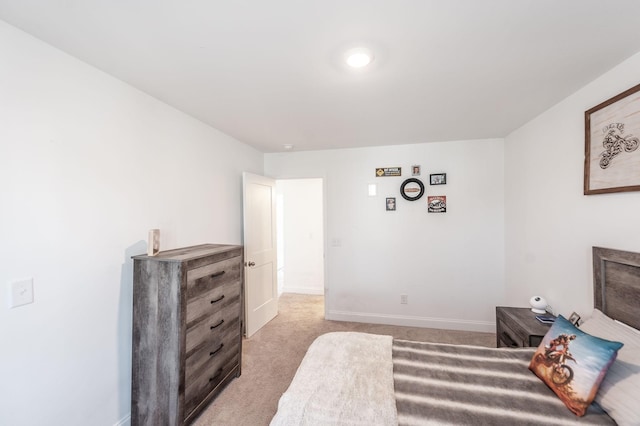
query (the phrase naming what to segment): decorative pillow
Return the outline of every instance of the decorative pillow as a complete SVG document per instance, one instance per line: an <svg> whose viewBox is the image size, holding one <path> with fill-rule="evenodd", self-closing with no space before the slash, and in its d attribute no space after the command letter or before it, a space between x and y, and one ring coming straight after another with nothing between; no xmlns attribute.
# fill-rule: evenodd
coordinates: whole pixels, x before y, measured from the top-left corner
<svg viewBox="0 0 640 426"><path fill-rule="evenodd" d="M570 410L579 416L583 416L595 396L608 368L614 361L618 351L624 344L592 336L578 329L563 317L559 316L541 342L532 359L529 368L552 389Z"/></svg>
<svg viewBox="0 0 640 426"><path fill-rule="evenodd" d="M638 407L638 395L640 395L640 331L610 318L595 308L591 317L582 324L580 329L593 335L623 342L624 346L618 353L617 360L611 365L594 400L621 426L635 426L640 425L640 411Z"/></svg>

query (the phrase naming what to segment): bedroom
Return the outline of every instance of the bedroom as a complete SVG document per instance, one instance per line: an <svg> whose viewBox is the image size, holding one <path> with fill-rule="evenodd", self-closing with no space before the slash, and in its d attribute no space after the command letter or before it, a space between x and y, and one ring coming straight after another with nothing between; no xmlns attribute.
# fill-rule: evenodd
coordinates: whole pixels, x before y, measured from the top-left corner
<svg viewBox="0 0 640 426"><path fill-rule="evenodd" d="M9 311L3 289L0 316L2 339L2 374L0 416L13 424L61 423L114 425L127 417L130 408L131 256L146 251L146 231L154 226L163 229L162 245L167 248L207 242L241 243L241 172L248 171L280 178L323 177L326 184L327 241L340 238L343 247L327 247L328 310L337 319L352 318L491 330L495 304L525 305L531 294L544 294L557 312L586 311L591 305L591 245L639 251L640 227L634 226L640 205L638 192L583 197L584 110L639 83L640 47L565 94L557 103L503 137L312 152L266 153L225 134L2 22L1 31L0 107L2 111L0 154L3 208L0 214L2 262L0 284L27 277L34 278L35 303ZM447 194L452 205L446 215L403 221L419 210L403 203L395 218L372 206L365 192L376 166L410 166L417 162L427 171L448 172ZM396 193L400 180L385 177L379 194ZM391 255L408 259L401 272L384 262ZM399 302L399 293L409 294L409 304L403 307ZM375 277L367 274L371 264L381 267ZM383 250L369 243L370 238L385 242ZM443 285L425 287L425 276ZM395 221L392 228L381 227L379 221ZM427 235L414 240L417 229Z"/></svg>

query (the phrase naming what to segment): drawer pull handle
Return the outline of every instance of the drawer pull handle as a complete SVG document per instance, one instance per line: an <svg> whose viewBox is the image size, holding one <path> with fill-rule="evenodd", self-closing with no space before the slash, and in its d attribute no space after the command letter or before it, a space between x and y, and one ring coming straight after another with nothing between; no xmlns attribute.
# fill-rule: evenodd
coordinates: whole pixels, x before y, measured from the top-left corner
<svg viewBox="0 0 640 426"><path fill-rule="evenodd" d="M221 368L219 368L213 376L209 378L209 382L211 382L217 379L222 373L223 369Z"/></svg>
<svg viewBox="0 0 640 426"><path fill-rule="evenodd" d="M209 353L211 354L208 355L212 356L219 352L223 347L224 345L222 342L219 347L214 351Z"/></svg>
<svg viewBox="0 0 640 426"><path fill-rule="evenodd" d="M224 323L224 319L221 319L217 324L210 327L211 331L212 330L218 327Z"/></svg>
<svg viewBox="0 0 640 426"><path fill-rule="evenodd" d="M218 272L211 275L210 278L216 278L225 274L225 273L224 269L223 271Z"/></svg>
<svg viewBox="0 0 640 426"><path fill-rule="evenodd" d="M222 296L215 300L212 300L211 303L212 304L216 303L224 299L225 296L223 294Z"/></svg>

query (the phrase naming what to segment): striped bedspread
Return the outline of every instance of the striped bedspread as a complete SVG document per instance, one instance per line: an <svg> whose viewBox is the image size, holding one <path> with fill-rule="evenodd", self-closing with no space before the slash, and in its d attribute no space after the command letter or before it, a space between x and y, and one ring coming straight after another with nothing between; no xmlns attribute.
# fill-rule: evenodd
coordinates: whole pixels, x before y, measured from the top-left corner
<svg viewBox="0 0 640 426"><path fill-rule="evenodd" d="M394 340L392 349L393 357L393 371L398 424L403 425L569 425L577 424L614 425L613 420L593 404L585 417L579 418L569 411L555 394L527 368L535 349L531 348L512 350Z"/></svg>

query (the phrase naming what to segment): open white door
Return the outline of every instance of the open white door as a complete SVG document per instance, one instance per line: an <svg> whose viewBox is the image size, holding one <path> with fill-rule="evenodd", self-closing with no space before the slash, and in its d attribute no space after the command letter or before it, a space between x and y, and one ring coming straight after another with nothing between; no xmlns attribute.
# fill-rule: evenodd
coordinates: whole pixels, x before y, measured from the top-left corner
<svg viewBox="0 0 640 426"><path fill-rule="evenodd" d="M276 197L275 180L248 173L243 173L244 238L245 284L245 333L248 338L277 315L278 310L276 246Z"/></svg>

